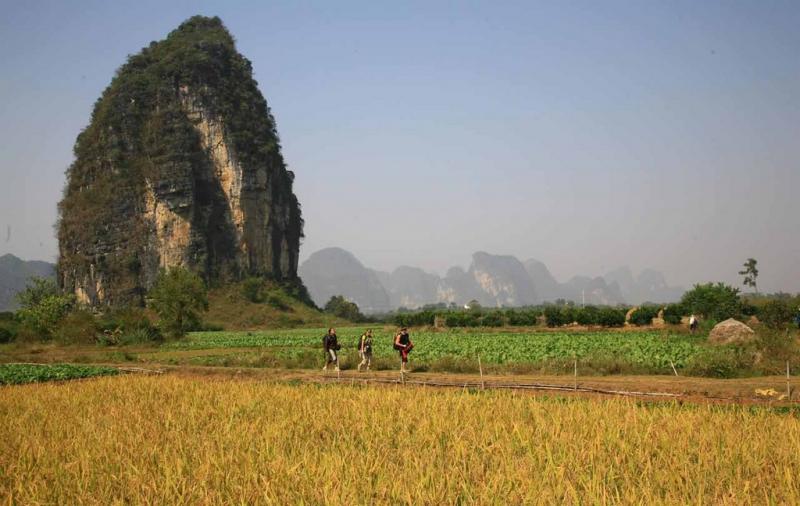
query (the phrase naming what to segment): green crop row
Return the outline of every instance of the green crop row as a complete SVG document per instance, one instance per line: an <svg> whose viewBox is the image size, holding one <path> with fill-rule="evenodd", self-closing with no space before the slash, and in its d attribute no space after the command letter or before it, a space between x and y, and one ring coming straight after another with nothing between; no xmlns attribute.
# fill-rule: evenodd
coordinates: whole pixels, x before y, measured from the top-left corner
<svg viewBox="0 0 800 506"><path fill-rule="evenodd" d="M423 332L411 334L415 347L411 358L416 361L427 362L447 357L454 357L476 360L478 356L486 364L533 363L550 360L611 357L628 363L657 368L669 367L671 362L680 368L701 349L696 340L678 335L667 335L657 332L627 332L623 333L601 332L493 333L455 331L441 332ZM193 333L186 339L165 344L166 349L198 349L252 347L272 348L281 356L288 357L321 348L323 329L297 329L286 331L243 332L205 332ZM392 348L392 333L380 331L375 333L374 352L377 357L396 353ZM360 329L342 329L338 339L343 351L355 351Z"/></svg>
<svg viewBox="0 0 800 506"><path fill-rule="evenodd" d="M109 367L65 364L55 364L51 365L39 364L0 364L0 385L6 385L66 380L108 375L115 375L119 373L117 369Z"/></svg>

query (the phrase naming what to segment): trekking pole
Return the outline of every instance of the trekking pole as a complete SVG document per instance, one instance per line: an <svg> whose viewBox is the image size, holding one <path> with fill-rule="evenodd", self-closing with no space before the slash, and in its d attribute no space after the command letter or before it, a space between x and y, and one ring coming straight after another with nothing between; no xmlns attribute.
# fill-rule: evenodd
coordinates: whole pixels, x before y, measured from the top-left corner
<svg viewBox="0 0 800 506"><path fill-rule="evenodd" d="M786 381L787 395L787 399L790 403L792 401L791 397L790 376L790 364L788 360L786 363Z"/></svg>
<svg viewBox="0 0 800 506"><path fill-rule="evenodd" d="M671 360L670 359L670 364L674 373L674 374L677 378L678 374L673 361Z"/></svg>
<svg viewBox="0 0 800 506"><path fill-rule="evenodd" d="M575 354L574 359L574 390L578 391L577 390L577 358Z"/></svg>
<svg viewBox="0 0 800 506"><path fill-rule="evenodd" d="M485 390L485 383L483 377L482 363L481 362L480 354L478 354L478 359L479 369L481 381L482 390Z"/></svg>

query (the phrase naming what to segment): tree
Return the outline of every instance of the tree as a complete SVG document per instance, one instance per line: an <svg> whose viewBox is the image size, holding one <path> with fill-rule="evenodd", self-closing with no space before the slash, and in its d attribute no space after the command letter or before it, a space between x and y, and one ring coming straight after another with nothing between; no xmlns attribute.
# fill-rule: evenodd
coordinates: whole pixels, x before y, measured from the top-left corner
<svg viewBox="0 0 800 506"><path fill-rule="evenodd" d="M748 258L746 262L743 265L744 269L738 273L743 276L744 276L743 283L745 286L749 286L753 288L756 293L758 293L756 280L758 275L757 260L753 258Z"/></svg>
<svg viewBox="0 0 800 506"><path fill-rule="evenodd" d="M674 304L668 304L664 309L663 317L666 323L675 325L681 323L682 317L685 312L683 306L680 304L672 303Z"/></svg>
<svg viewBox="0 0 800 506"><path fill-rule="evenodd" d="M693 289L686 292L681 299L681 304L686 312L696 314L708 319L719 321L731 318L740 318L742 306L738 289L721 283L707 283L705 284L696 284Z"/></svg>
<svg viewBox="0 0 800 506"><path fill-rule="evenodd" d="M70 294L59 294L55 283L52 279L40 278L32 278L24 290L16 296L22 308L15 314L18 320L44 337L49 337L56 328L58 323L71 311L75 304L75 296Z"/></svg>
<svg viewBox="0 0 800 506"><path fill-rule="evenodd" d="M196 274L182 267L161 271L153 287L148 294L148 306L156 312L159 318L159 326L166 334L172 337L181 337L188 331L198 327L200 322L200 313L208 309L207 289L202 279Z"/></svg>
<svg viewBox="0 0 800 506"><path fill-rule="evenodd" d="M637 326L644 326L651 325L653 318L656 318L660 309L658 306L647 305L643 305L633 311L630 316L630 323Z"/></svg>
<svg viewBox="0 0 800 506"><path fill-rule="evenodd" d="M41 303L45 298L58 295L58 290L55 281L49 278L33 277L29 279L25 289L16 295L17 300L22 308L29 309Z"/></svg>
<svg viewBox="0 0 800 506"><path fill-rule="evenodd" d="M625 322L626 310L606 306L599 309L597 319L597 323L605 327L620 327L624 325Z"/></svg>
<svg viewBox="0 0 800 506"><path fill-rule="evenodd" d="M355 322L363 321L365 318L356 304L347 300L343 295L336 295L331 297L324 307L324 312Z"/></svg>

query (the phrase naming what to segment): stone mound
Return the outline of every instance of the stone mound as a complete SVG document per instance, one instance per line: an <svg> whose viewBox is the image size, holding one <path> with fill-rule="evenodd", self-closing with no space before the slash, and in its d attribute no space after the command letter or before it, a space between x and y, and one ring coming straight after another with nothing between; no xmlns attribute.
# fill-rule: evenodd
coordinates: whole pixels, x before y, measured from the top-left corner
<svg viewBox="0 0 800 506"><path fill-rule="evenodd" d="M712 343L717 344L743 343L751 341L755 338L755 334L753 330L745 324L731 318L715 325L709 334L708 340Z"/></svg>

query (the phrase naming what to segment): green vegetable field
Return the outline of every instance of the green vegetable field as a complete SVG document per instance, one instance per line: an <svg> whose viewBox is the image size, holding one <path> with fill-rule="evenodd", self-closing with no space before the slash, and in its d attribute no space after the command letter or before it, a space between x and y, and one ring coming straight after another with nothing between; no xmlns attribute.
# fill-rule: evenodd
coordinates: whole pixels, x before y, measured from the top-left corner
<svg viewBox="0 0 800 506"><path fill-rule="evenodd" d="M42 365L26 364L0 364L0 385L7 384L18 384L86 378L95 376L114 375L120 373L117 369L109 367L65 364Z"/></svg>
<svg viewBox="0 0 800 506"><path fill-rule="evenodd" d="M701 349L696 340L680 335L671 335L658 332L558 332L524 333L466 332L457 330L445 332L416 332L411 334L415 346L411 359L420 364L448 357L476 360L478 355L485 364L535 363L552 360L606 357L650 368L670 368L670 360L678 367L685 365L688 359ZM290 330L243 332L197 332L182 340L164 344L163 349L265 348L282 357L298 356L320 348L324 329L296 329ZM375 332L374 353L376 357L394 357L391 332L379 330ZM339 330L339 342L345 352L355 352L357 340L364 328L345 328Z"/></svg>

